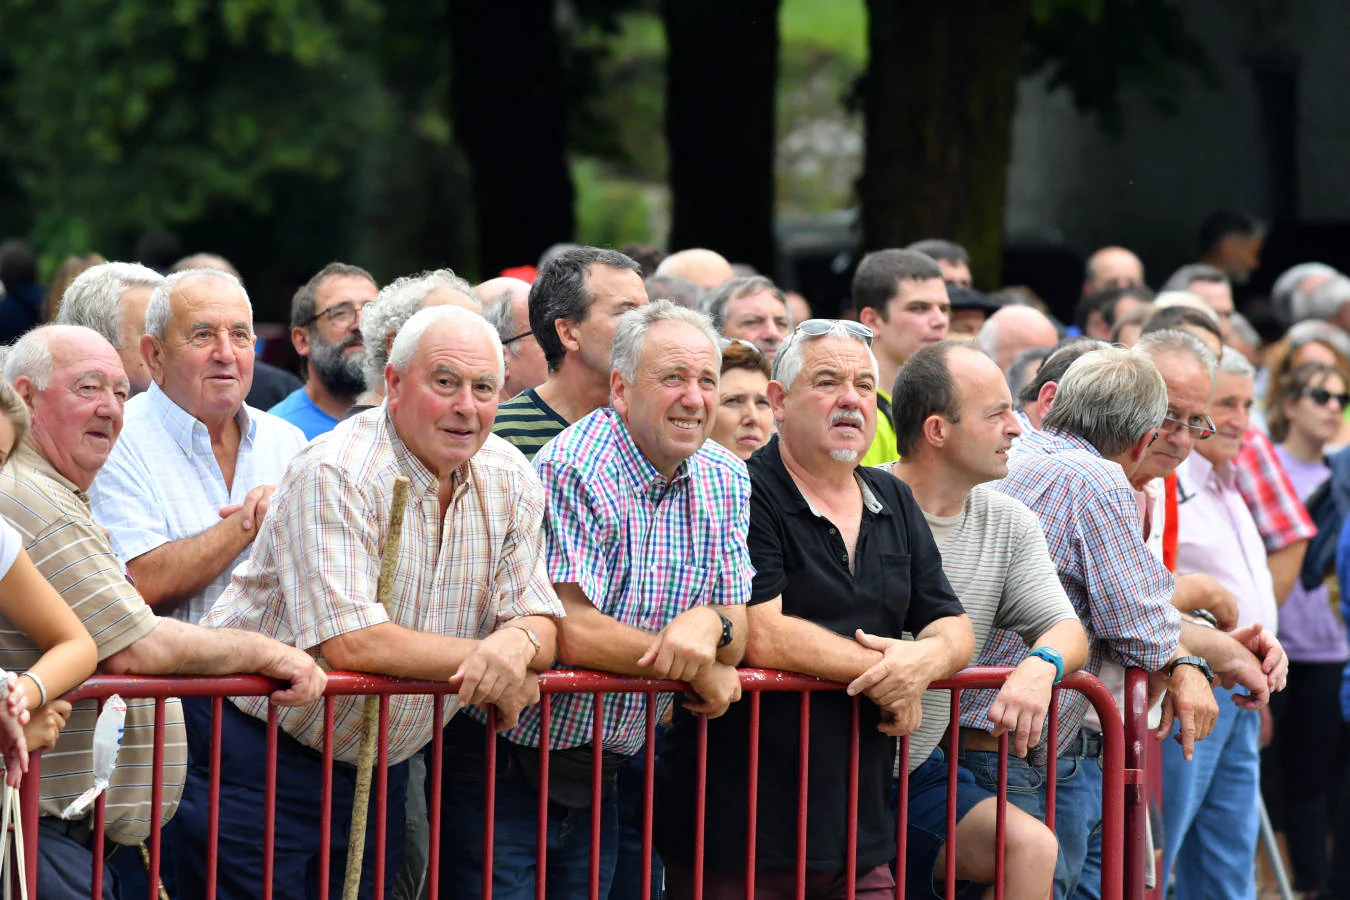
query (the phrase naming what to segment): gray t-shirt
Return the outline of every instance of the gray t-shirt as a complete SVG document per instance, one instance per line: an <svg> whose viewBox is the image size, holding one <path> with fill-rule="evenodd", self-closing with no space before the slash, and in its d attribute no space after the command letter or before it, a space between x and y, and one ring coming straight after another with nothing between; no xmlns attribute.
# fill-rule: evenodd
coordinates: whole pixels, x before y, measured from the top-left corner
<svg viewBox="0 0 1350 900"><path fill-rule="evenodd" d="M972 622L977 657L994 627L1009 630L1021 636L1031 648L1038 637L1060 621L1077 617L1062 587L1036 515L1021 502L983 485L973 488L957 517L927 517L942 556L944 572ZM923 724L911 735L909 765L911 771L928 758L946 730L950 719L950 691L930 690L923 696Z"/></svg>

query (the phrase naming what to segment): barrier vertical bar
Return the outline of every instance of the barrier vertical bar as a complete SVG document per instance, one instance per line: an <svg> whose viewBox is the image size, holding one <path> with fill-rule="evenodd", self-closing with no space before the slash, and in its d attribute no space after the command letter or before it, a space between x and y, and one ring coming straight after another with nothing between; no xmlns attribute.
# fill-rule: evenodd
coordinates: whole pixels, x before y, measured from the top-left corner
<svg viewBox="0 0 1350 900"><path fill-rule="evenodd" d="M104 874L104 854L105 842L100 839L91 847L92 865L91 885L93 890L92 896L101 897L103 888ZM94 817L94 833L103 836L106 823L106 792L102 792L95 800ZM97 711L101 715L104 705L104 701L100 699L97 704Z"/></svg>
<svg viewBox="0 0 1350 900"><path fill-rule="evenodd" d="M807 825L807 807L809 783L809 745L810 709L811 693L805 690L801 692L799 731L799 766L797 840L795 895L796 900L805 900Z"/></svg>
<svg viewBox="0 0 1350 900"><path fill-rule="evenodd" d="M333 800L334 730L334 698L328 695L324 700L321 777L321 802L318 889L318 896L328 898L331 868L332 804Z"/></svg>
<svg viewBox="0 0 1350 900"><path fill-rule="evenodd" d="M278 736L278 717L277 708L269 700L268 707L267 738L267 754L265 774L263 880L261 896L264 900L271 900L273 893L276 817L276 793Z"/></svg>
<svg viewBox="0 0 1350 900"><path fill-rule="evenodd" d="M895 874L896 880L895 900L904 900L907 874L906 869L907 837L907 810L909 795L909 735L900 736L897 753L898 781L897 850Z"/></svg>
<svg viewBox="0 0 1350 900"><path fill-rule="evenodd" d="M760 706L761 694L758 690L749 693L749 737L748 760L746 859L746 900L755 900L755 872L757 835L757 811L758 799Z"/></svg>
<svg viewBox="0 0 1350 900"><path fill-rule="evenodd" d="M536 856L536 900L546 900L547 864L547 848L549 816L549 758L551 703L551 694L542 694L540 704L539 785Z"/></svg>
<svg viewBox="0 0 1350 900"><path fill-rule="evenodd" d="M1046 725L1047 733L1047 755L1045 785L1046 789L1046 811L1045 824L1053 831L1055 827L1055 814L1057 787L1058 736L1058 727L1060 687L1053 687Z"/></svg>
<svg viewBox="0 0 1350 900"><path fill-rule="evenodd" d="M155 702L154 733L154 746L152 752L152 778L151 801L152 807L150 829L148 879L148 900L159 900L158 888L160 879L162 828L163 788L164 742L166 723L166 699L158 698ZM103 844L100 835L97 844Z"/></svg>
<svg viewBox="0 0 1350 900"><path fill-rule="evenodd" d="M14 883L21 871L35 896L38 874L38 848L39 834L42 750L30 753L28 772L23 776L20 789L20 817L26 838L23 859L15 861L10 887L18 894L19 885Z"/></svg>
<svg viewBox="0 0 1350 900"><path fill-rule="evenodd" d="M953 749L947 756L948 777L947 788L945 838L945 876L944 895L947 900L954 900L956 887L956 848L958 759L960 755L960 689L952 688L950 692L949 732L951 736L948 746Z"/></svg>
<svg viewBox="0 0 1350 900"><path fill-rule="evenodd" d="M592 770L590 831L589 888L590 900L600 900L599 893L601 825L601 786L603 743L603 694L596 691L593 695Z"/></svg>
<svg viewBox="0 0 1350 900"><path fill-rule="evenodd" d="M994 882L995 900L1004 900L1006 887L1006 835L1008 772L1009 763L1008 754L1008 734L1005 730L999 737L996 809L995 878Z"/></svg>
<svg viewBox="0 0 1350 900"><path fill-rule="evenodd" d="M434 708L433 715L433 736L431 746L431 761L428 774L429 794L428 811L429 823L427 885L429 900L439 900L440 850L441 811L442 797L442 758L444 739L443 730L445 725L444 708L444 697L433 695Z"/></svg>
<svg viewBox="0 0 1350 900"><path fill-rule="evenodd" d="M379 696L378 711L376 775L375 832L374 863L373 872L375 900L383 900L385 891L388 802L388 770L389 708L390 696L386 693Z"/></svg>
<svg viewBox="0 0 1350 900"><path fill-rule="evenodd" d="M654 778L655 754L656 694L649 689L646 693L644 756L644 768L642 836L643 843L640 900L650 900L652 887L652 840L654 817Z"/></svg>
<svg viewBox="0 0 1350 900"><path fill-rule="evenodd" d="M858 805L860 753L860 706L861 696L856 695L851 698L850 723L849 766L847 780L846 829L845 900L854 900L856 893L857 867Z"/></svg>
<svg viewBox="0 0 1350 900"><path fill-rule="evenodd" d="M1145 895L1145 871L1155 862L1147 856L1146 836L1148 800L1150 793L1150 777L1161 782L1161 772L1156 770L1150 775L1147 759L1156 742L1151 739L1148 728L1148 674L1139 668L1128 668L1126 672L1125 701L1123 713L1124 745L1123 768L1134 771L1135 783L1125 787L1124 820L1123 896L1129 900L1141 900ZM1159 895L1164 888L1165 873L1159 873Z"/></svg>
<svg viewBox="0 0 1350 900"><path fill-rule="evenodd" d="M481 888L483 900L491 900L492 896L493 862L495 858L495 817L497 766L497 737L498 715L495 707L490 707L487 714L487 723L485 729L485 763L484 822L483 851L484 857Z"/></svg>
<svg viewBox="0 0 1350 900"><path fill-rule="evenodd" d="M697 716L696 774L695 799L693 891L693 900L702 900L704 890L706 810L707 755L708 739L708 722L706 716Z"/></svg>
<svg viewBox="0 0 1350 900"><path fill-rule="evenodd" d="M209 772L206 887L206 900L216 900L219 863L218 845L219 831L223 713L224 697L212 697L212 715Z"/></svg>

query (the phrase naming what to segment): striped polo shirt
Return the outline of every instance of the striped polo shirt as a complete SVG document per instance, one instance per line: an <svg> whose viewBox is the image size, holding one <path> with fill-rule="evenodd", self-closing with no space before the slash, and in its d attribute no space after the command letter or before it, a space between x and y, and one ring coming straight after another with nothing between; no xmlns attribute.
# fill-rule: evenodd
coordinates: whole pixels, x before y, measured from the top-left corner
<svg viewBox="0 0 1350 900"><path fill-rule="evenodd" d="M569 426L569 422L537 396L536 389L530 388L498 407L493 432L512 444L532 461L536 453L549 441Z"/></svg>
<svg viewBox="0 0 1350 900"><path fill-rule="evenodd" d="M0 514L21 534L27 552L44 578L61 594L96 641L100 663L149 634L157 624L157 617L128 581L103 529L94 521L88 497L26 443L0 472ZM129 699L123 741L106 802L105 834L115 842L133 844L148 838L150 828L155 701ZM92 785L92 742L97 710L96 700L77 702L55 746L42 755L41 814L54 816ZM161 821L167 822L177 809L186 772L186 743L180 701L170 698L166 707L164 787ZM43 652L7 619L0 615L0 668L21 672L37 661Z"/></svg>

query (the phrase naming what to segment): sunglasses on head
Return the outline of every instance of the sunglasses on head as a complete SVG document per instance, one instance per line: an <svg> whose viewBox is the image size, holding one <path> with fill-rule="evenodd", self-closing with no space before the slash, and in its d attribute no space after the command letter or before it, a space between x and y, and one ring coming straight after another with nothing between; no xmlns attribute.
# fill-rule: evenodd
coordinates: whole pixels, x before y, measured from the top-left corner
<svg viewBox="0 0 1350 900"><path fill-rule="evenodd" d="M1306 387L1301 390L1301 395L1312 400L1315 405L1324 406L1334 399L1342 409L1350 407L1350 394L1344 393L1333 393L1321 387Z"/></svg>
<svg viewBox="0 0 1350 900"><path fill-rule="evenodd" d="M866 326L852 320L840 319L827 319L813 318L801 322L793 332L812 337L818 337L828 334L837 329L842 329L850 336L859 340L870 347L874 338L874 332Z"/></svg>

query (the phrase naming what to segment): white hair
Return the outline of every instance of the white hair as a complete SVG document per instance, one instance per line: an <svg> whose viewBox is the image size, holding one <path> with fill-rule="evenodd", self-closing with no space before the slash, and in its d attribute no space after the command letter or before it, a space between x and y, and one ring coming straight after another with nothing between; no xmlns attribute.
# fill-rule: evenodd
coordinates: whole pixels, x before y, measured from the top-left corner
<svg viewBox="0 0 1350 900"><path fill-rule="evenodd" d="M513 303L515 291L508 289L501 294L499 298L489 303L485 308L483 313L484 317L494 328L507 351L514 357L519 357L521 350L520 341L510 345L505 344L513 336L512 331L514 322L513 309Z"/></svg>
<svg viewBox="0 0 1350 900"><path fill-rule="evenodd" d="M365 350L363 370L368 390L382 390L385 366L387 361L386 348L389 337L396 334L421 307L427 296L437 288L445 288L461 294L481 310L481 304L472 286L465 280L446 268L398 278L380 290L375 299L363 311L360 330Z"/></svg>
<svg viewBox="0 0 1350 900"><path fill-rule="evenodd" d="M1249 379L1255 379L1255 369L1247 359L1237 350L1230 346L1224 346L1218 362L1218 371L1223 373L1237 375Z"/></svg>
<svg viewBox="0 0 1350 900"><path fill-rule="evenodd" d="M172 314L171 294L179 283L192 278L211 278L224 281L238 289L249 309L250 325L252 321L252 310L251 303L240 279L234 275L219 269L203 268L181 270L165 277L155 288L148 303L146 313L146 333L151 335L162 341L167 337L168 324Z"/></svg>
<svg viewBox="0 0 1350 900"><path fill-rule="evenodd" d="M502 345L496 331L481 315L458 306L433 306L414 313L399 330L389 354L388 363L397 372L406 373L416 352L419 348L425 333L431 325L441 321L467 322L471 328L475 328L488 337L498 364L498 386L505 380L505 366Z"/></svg>
<svg viewBox="0 0 1350 900"><path fill-rule="evenodd" d="M42 325L28 331L9 347L5 357L3 372L5 379L12 384L20 377L27 377L38 391L43 391L48 387L54 366L53 357L47 333L54 325Z"/></svg>
<svg viewBox="0 0 1350 900"><path fill-rule="evenodd" d="M1156 296L1153 302L1155 311L1178 306L1192 308L1202 312L1208 316L1216 327L1220 326L1220 320L1218 315L1211 306L1200 297L1189 290L1172 290L1162 292Z"/></svg>
<svg viewBox="0 0 1350 900"><path fill-rule="evenodd" d="M836 324L822 335L807 335L797 330L779 346L772 365L772 378L780 383L785 391L790 391L803 366L802 353L805 344L818 339L828 337L842 338L855 341L862 345L867 352L875 379L879 380L879 365L871 347L861 341L841 324Z"/></svg>
<svg viewBox="0 0 1350 900"><path fill-rule="evenodd" d="M1066 431L1087 440L1105 458L1117 457L1162 423L1167 411L1167 389L1163 377L1148 355L1142 350L1113 347L1087 353L1073 363L1060 381L1053 406L1042 422L1042 428Z"/></svg>
<svg viewBox="0 0 1350 900"><path fill-rule="evenodd" d="M128 290L138 287L158 288L165 280L164 276L146 266L136 263L114 261L96 265L84 271L73 280L64 293L55 323L84 326L96 331L111 343L115 349L122 349L124 345L122 331L124 320L122 297Z"/></svg>
<svg viewBox="0 0 1350 900"><path fill-rule="evenodd" d="M1334 277L1340 274L1334 267L1321 262L1310 262L1295 265L1283 272L1276 280L1270 292L1277 310L1291 316L1296 298L1301 304L1302 296L1306 293L1301 286L1307 279L1318 276Z"/></svg>
<svg viewBox="0 0 1350 900"><path fill-rule="evenodd" d="M1188 355L1203 366L1212 383L1218 363L1213 353L1201 340L1191 333L1178 329L1166 329L1143 335L1134 347L1144 352L1153 358L1165 353Z"/></svg>
<svg viewBox="0 0 1350 900"><path fill-rule="evenodd" d="M612 348L611 369L619 373L624 382L632 384L636 381L638 365L649 329L654 323L666 321L688 324L700 331L709 341L716 357L716 369L720 371L721 358L720 339L707 314L686 308L670 300L659 299L646 306L631 310L620 316L615 330Z"/></svg>
<svg viewBox="0 0 1350 900"><path fill-rule="evenodd" d="M1311 319L1326 320L1334 319L1343 304L1350 302L1350 279L1343 275L1337 274L1325 283L1308 292L1298 291L1292 295L1290 303L1290 317L1296 324Z"/></svg>

